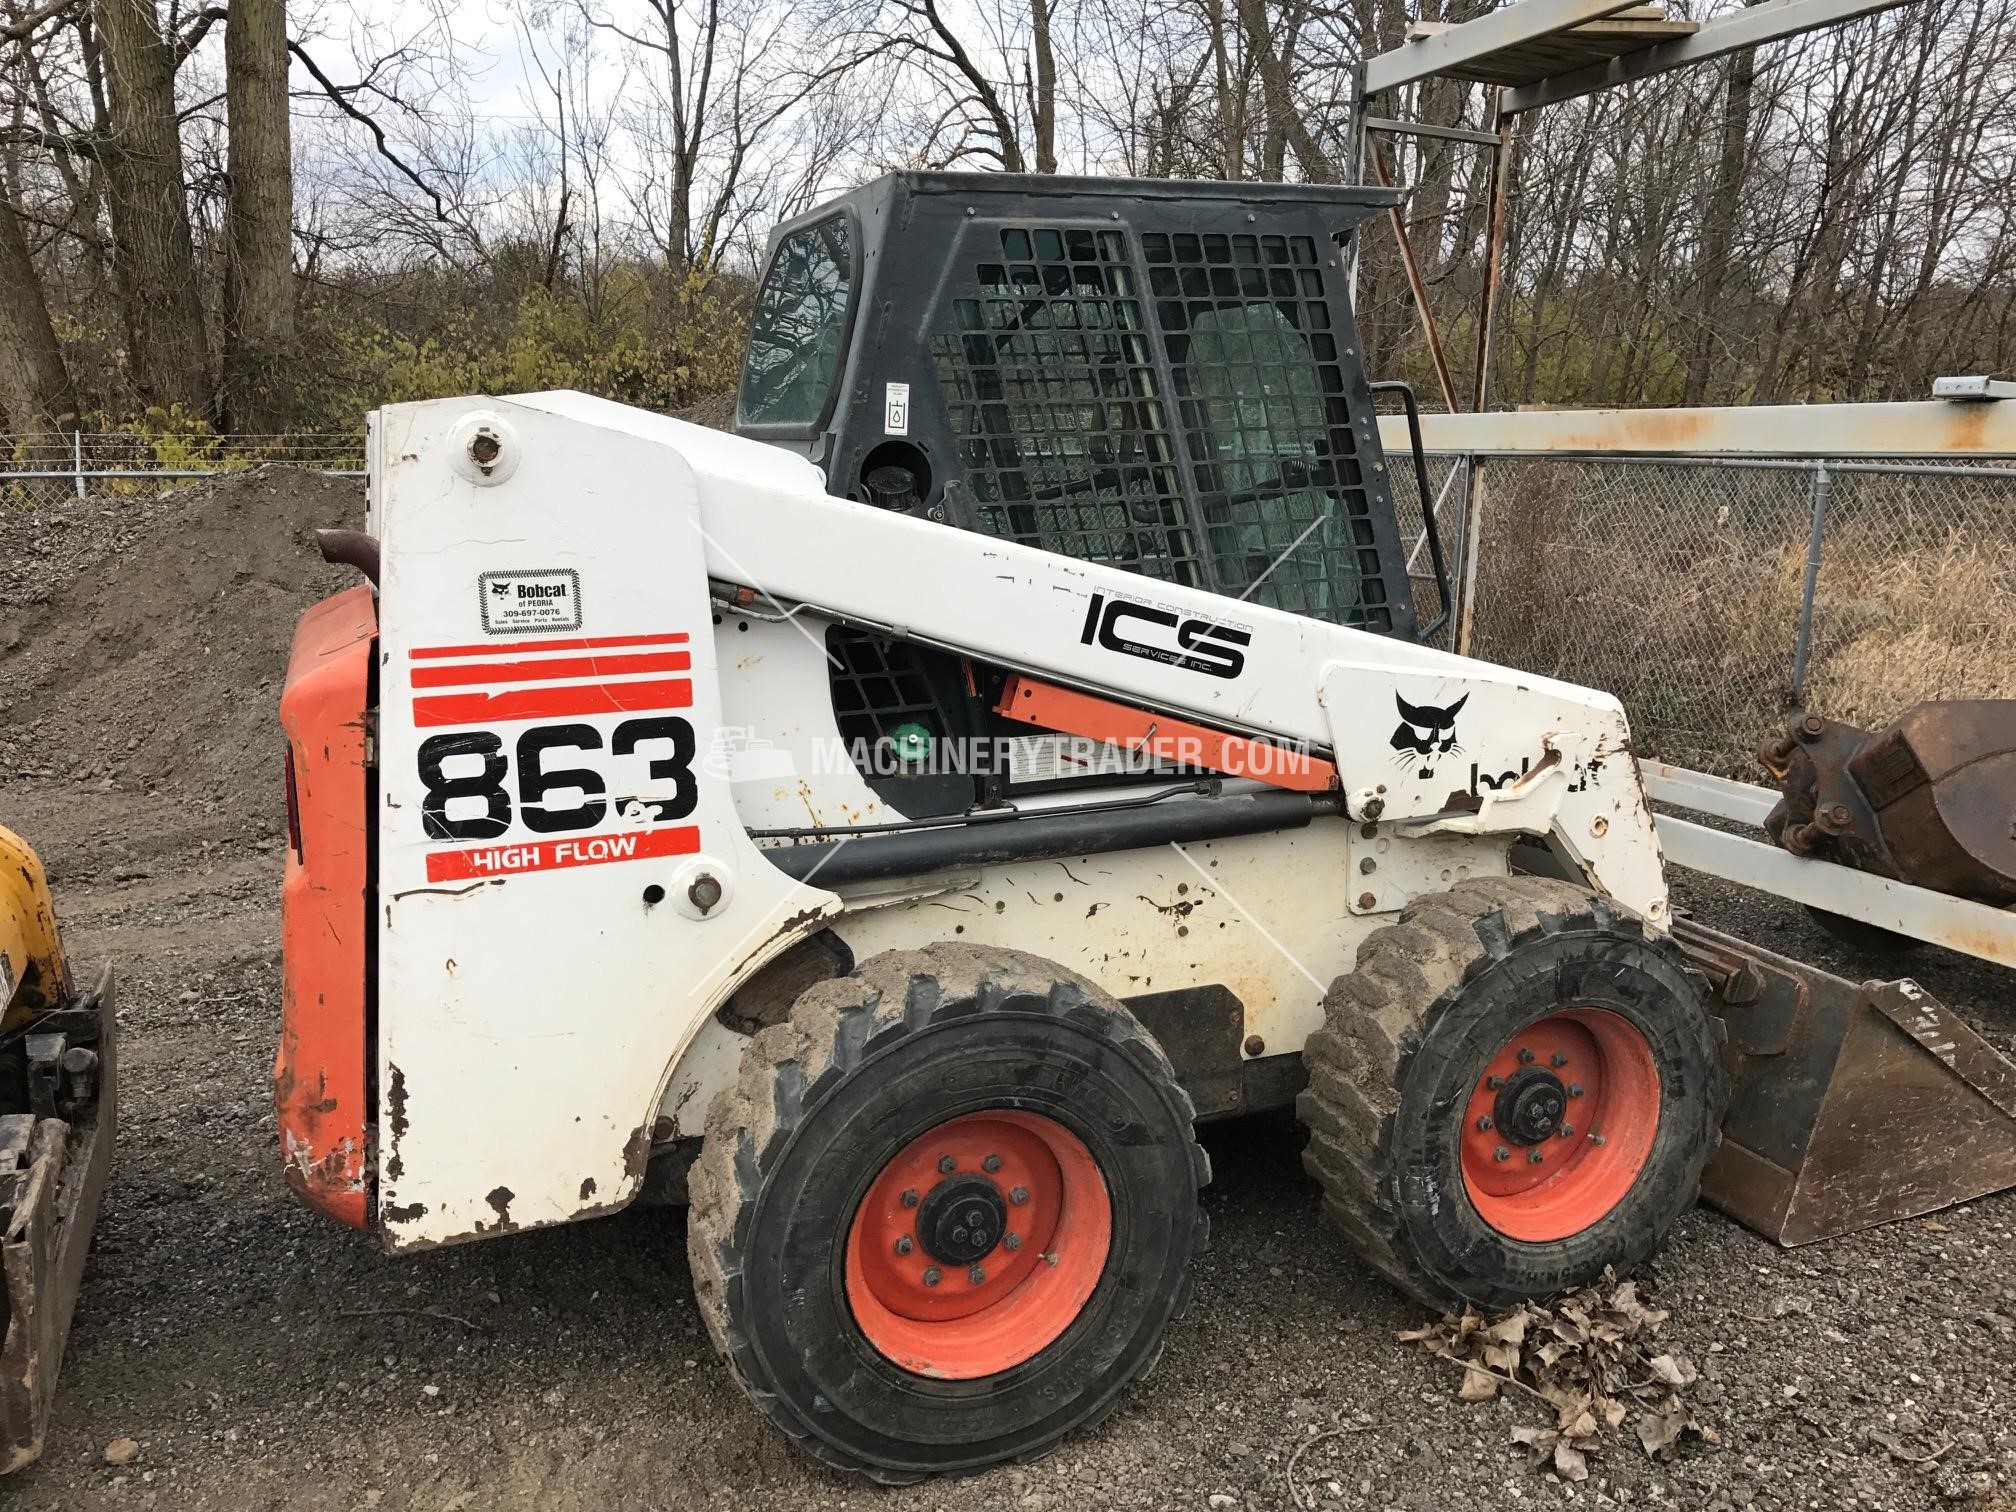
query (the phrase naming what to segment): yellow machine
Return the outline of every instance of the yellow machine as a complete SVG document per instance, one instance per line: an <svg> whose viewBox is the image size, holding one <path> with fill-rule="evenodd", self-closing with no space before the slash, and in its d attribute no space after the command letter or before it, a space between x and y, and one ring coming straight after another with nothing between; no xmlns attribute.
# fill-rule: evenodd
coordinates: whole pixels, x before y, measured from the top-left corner
<svg viewBox="0 0 2016 1512"><path fill-rule="evenodd" d="M99 1201L108 1174L114 1133L112 974L107 968L88 991L77 990L62 948L46 878L38 857L18 836L0 826L0 1280L0 1474L17 1469L38 1458L45 1438L58 1371Z"/></svg>

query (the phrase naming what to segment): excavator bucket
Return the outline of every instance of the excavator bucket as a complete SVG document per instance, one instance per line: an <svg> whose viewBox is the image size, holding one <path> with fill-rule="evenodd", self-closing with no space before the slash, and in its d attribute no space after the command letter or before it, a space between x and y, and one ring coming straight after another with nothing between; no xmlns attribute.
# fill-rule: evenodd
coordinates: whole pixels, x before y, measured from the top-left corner
<svg viewBox="0 0 2016 1512"><path fill-rule="evenodd" d="M2016 1185L2016 1066L1931 995L1909 979L1855 984L1685 920L1676 924L1675 937L1714 990L1711 1006L1726 1031L1723 1055L1732 1089L1720 1148L1703 1175L1702 1192L1707 1201L1783 1245L1797 1245L1919 1215Z"/></svg>
<svg viewBox="0 0 2016 1512"><path fill-rule="evenodd" d="M60 1364L101 1195L110 1169L114 1132L113 984L109 968L89 990L75 990L62 954L43 872L33 852L12 833L0 827L0 1475L18 1469L39 1457L46 1436Z"/></svg>

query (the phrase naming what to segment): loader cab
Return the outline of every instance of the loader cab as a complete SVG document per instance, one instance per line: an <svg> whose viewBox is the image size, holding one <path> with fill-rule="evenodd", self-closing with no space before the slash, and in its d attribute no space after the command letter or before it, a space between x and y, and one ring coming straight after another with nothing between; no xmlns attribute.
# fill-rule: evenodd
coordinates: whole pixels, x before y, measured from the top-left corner
<svg viewBox="0 0 2016 1512"><path fill-rule="evenodd" d="M1399 198L1380 188L903 172L887 175L781 226L772 234L738 395L736 431L800 452L822 468L834 495L1374 633L1415 639L1418 623L1348 292L1349 240L1363 220ZM843 736L886 738L899 729L958 735L965 668L925 649L836 629L834 698ZM931 801L965 806L972 793L953 784Z"/></svg>

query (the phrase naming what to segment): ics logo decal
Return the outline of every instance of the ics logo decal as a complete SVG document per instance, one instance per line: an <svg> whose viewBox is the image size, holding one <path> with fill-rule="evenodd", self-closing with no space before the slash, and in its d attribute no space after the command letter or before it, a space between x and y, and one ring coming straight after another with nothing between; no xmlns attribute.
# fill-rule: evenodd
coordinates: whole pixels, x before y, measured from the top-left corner
<svg viewBox="0 0 2016 1512"><path fill-rule="evenodd" d="M1091 597L1081 632L1081 643L1223 679L1236 679L1245 667L1245 649L1251 643L1250 631L1139 602L1095 592Z"/></svg>
<svg viewBox="0 0 2016 1512"><path fill-rule="evenodd" d="M1432 779L1441 757L1462 750L1456 739L1456 718L1467 702L1467 693L1447 707L1411 704L1396 693L1395 698L1401 721L1390 738L1396 765L1418 767L1416 774L1421 779Z"/></svg>

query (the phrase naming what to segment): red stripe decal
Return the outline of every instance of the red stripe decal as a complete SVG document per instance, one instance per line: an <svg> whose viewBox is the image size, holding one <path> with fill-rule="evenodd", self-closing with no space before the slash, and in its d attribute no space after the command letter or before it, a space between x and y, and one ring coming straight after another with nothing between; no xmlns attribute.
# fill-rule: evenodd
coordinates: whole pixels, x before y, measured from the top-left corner
<svg viewBox="0 0 2016 1512"><path fill-rule="evenodd" d="M512 654L529 651L574 650L654 645L686 644L690 637L685 633L661 633L659 634L555 639L425 648L416 648L409 653L411 659L418 660L466 656L493 656L501 653Z"/></svg>
<svg viewBox="0 0 2016 1512"><path fill-rule="evenodd" d="M696 853L700 845L699 826L685 825L612 832L557 840L487 845L427 854L426 873L430 883L476 880L503 875Z"/></svg>
<svg viewBox="0 0 2016 1512"><path fill-rule="evenodd" d="M688 678L644 682L544 687L491 693L477 692L433 695L414 698L414 723L421 728L691 707L693 686Z"/></svg>
<svg viewBox="0 0 2016 1512"><path fill-rule="evenodd" d="M590 677L603 678L661 672L688 671L691 666L690 652L668 651L655 654L575 657L488 663L461 663L457 665L415 668L411 675L414 688L467 686L489 682L543 681Z"/></svg>

